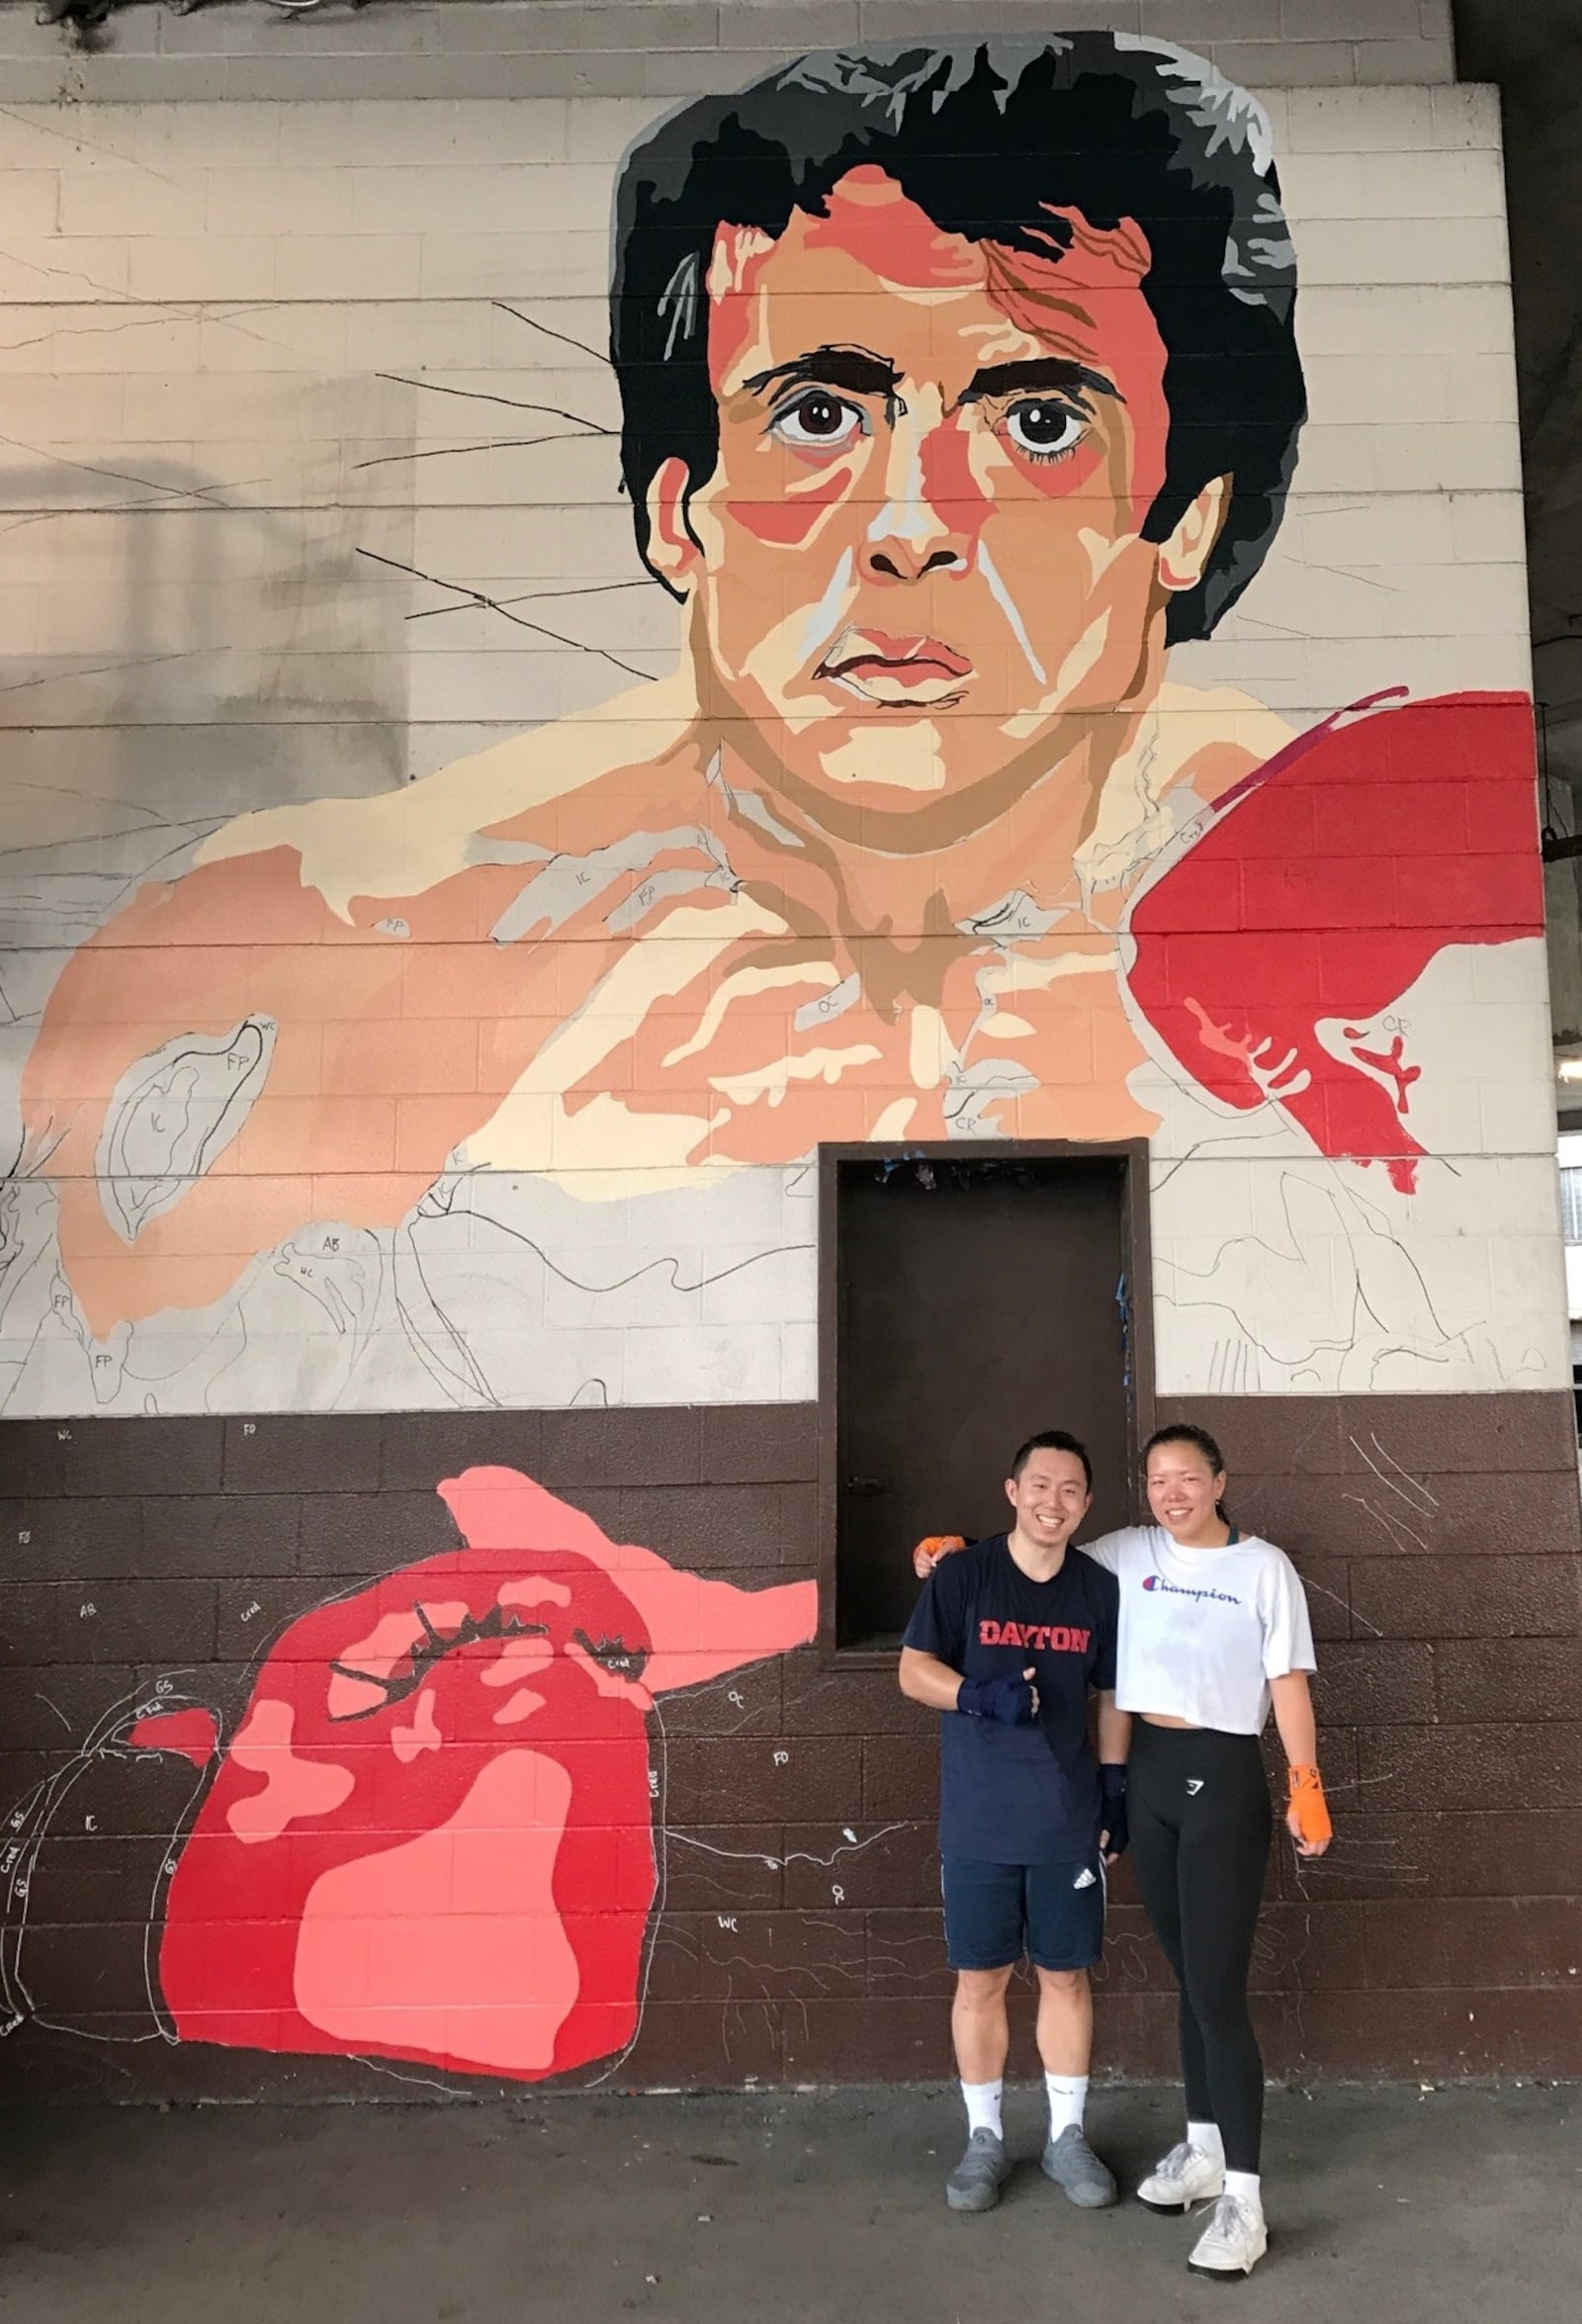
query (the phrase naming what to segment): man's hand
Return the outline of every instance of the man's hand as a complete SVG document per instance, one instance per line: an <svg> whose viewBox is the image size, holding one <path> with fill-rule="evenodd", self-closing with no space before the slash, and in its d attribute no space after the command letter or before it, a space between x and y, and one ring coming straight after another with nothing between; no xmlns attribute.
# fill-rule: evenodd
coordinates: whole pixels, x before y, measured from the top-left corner
<svg viewBox="0 0 1582 2324"><path fill-rule="evenodd" d="M943 1557L964 1549L967 1545L964 1537L955 1534L926 1537L918 1543L913 1552L914 1571L920 1579L926 1579Z"/></svg>
<svg viewBox="0 0 1582 2324"><path fill-rule="evenodd" d="M1129 1845L1126 1767L1122 1764L1103 1763L1100 1767L1100 1851L1106 1866L1114 1863Z"/></svg>
<svg viewBox="0 0 1582 2324"><path fill-rule="evenodd" d="M978 1680L963 1679L957 1696L956 1709L965 1715L985 1718L1014 1726L1029 1725L1037 1718L1039 1705L1038 1689L1034 1683L1035 1667L1029 1666L1019 1678L1010 1677Z"/></svg>

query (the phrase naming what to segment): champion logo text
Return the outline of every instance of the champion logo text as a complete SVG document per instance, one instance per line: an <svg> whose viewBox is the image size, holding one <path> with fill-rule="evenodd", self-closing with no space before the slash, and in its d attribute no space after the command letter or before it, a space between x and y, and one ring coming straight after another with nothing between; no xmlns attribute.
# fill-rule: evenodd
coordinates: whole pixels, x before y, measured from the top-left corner
<svg viewBox="0 0 1582 2324"><path fill-rule="evenodd" d="M1230 1593L1210 1588L1191 1588L1174 1583L1157 1574L1149 1574L1143 1578L1141 1586L1145 1592L1157 1592L1203 1601L1212 1600L1238 1606L1242 1602Z"/></svg>

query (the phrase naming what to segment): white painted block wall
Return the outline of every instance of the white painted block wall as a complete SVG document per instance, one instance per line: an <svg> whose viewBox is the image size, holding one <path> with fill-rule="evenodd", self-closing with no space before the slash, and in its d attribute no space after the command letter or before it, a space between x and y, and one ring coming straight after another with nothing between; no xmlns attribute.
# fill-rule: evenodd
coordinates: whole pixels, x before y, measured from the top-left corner
<svg viewBox="0 0 1582 2324"><path fill-rule="evenodd" d="M884 0L779 9L661 0L611 8L414 3L284 25L258 8L121 12L104 54L72 57L21 8L0 5L0 456L2 824L14 854L0 872L6 921L0 1105L12 1110L36 1016L66 952L166 850L245 807L396 788L489 741L592 705L674 657L674 610L638 567L614 457L616 402L601 345L611 174L625 142L677 92L742 80L768 60L767 26L789 43L892 37L923 20ZM1210 644L1182 651L1177 675L1245 687L1300 726L1376 690L1530 687L1515 388L1497 105L1492 91L1453 85L1447 9L1406 0L1183 0L1080 15L1189 40L1253 82L1269 107L1303 274L1298 319L1312 410L1285 526L1267 572ZM1537 944L1512 949L1425 999L1477 1098L1461 1108L1456 1169L1413 1208L1288 1140L1253 1163L1205 1154L1201 1121L1169 1116L1156 1148L1160 1389L1552 1386L1566 1382L1543 968ZM533 1321L616 1401L805 1398L814 1392L812 1186L794 1171L744 1185L734 1243L778 1254L771 1292L735 1310L724 1288L610 1310L540 1282ZM1247 1322L1297 1303L1347 1316L1381 1234L1411 1245L1386 1360L1353 1341L1322 1376L1305 1377ZM83 1409L82 1349L36 1354L49 1311L46 1219L35 1216L36 1289L0 1326L0 1398L28 1371L14 1410ZM420 1401L395 1339L350 1381L317 1343L277 1358L270 1394L282 1403ZM1044 28L1048 14L1008 5L927 10L927 30ZM490 1356L505 1400L540 1401L515 1324ZM268 1400L246 1364L192 1387L215 1407L255 1410ZM625 1262L609 1218L556 1221L612 1280ZM135 1409L136 1383L117 1372L102 1408ZM479 1266L502 1260L478 1228Z"/></svg>

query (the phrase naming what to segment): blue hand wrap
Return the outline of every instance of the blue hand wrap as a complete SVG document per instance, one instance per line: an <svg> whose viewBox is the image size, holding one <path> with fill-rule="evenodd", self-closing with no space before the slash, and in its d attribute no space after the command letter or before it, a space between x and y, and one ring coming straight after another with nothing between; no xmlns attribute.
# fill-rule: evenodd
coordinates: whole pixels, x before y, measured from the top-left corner
<svg viewBox="0 0 1582 2324"><path fill-rule="evenodd" d="M984 1718L1014 1726L1029 1725L1034 1718L1032 1688L1025 1679L1008 1676L994 1679L963 1679L957 1698L956 1709L965 1715Z"/></svg>
<svg viewBox="0 0 1582 2324"><path fill-rule="evenodd" d="M1127 1804L1127 1773L1124 1764L1104 1763L1099 1768L1100 1800L1099 1830L1108 1833L1106 1855L1117 1856L1124 1852L1129 1842Z"/></svg>

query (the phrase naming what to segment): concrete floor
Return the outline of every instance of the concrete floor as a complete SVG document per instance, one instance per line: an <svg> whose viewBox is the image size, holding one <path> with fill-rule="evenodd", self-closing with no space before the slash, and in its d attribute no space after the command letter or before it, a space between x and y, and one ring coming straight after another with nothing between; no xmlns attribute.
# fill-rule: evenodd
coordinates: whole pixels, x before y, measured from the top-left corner
<svg viewBox="0 0 1582 2324"><path fill-rule="evenodd" d="M1223 2315L1227 2289L1185 2272L1191 2229L1127 2204L1110 2214L1079 2214L1029 2166L988 2218L949 2215L939 2188L960 2141L954 2093L864 2090L806 2096L518 2101L505 2105L13 2111L0 2116L0 2309L31 2324L113 2316L117 2324L448 2323L450 2319L531 2319L533 2324L1168 2324ZM1582 2089L1419 2092L1415 2089L1274 2096L1265 2167L1274 2241L1245 2301L1263 2324L1553 2324L1582 2310ZM1134 2089L1098 2094L1090 2128L1127 2182L1177 2133L1177 2098ZM1042 2124L1031 2093L1019 2092L1009 2116L1012 2149L1034 2155Z"/></svg>

